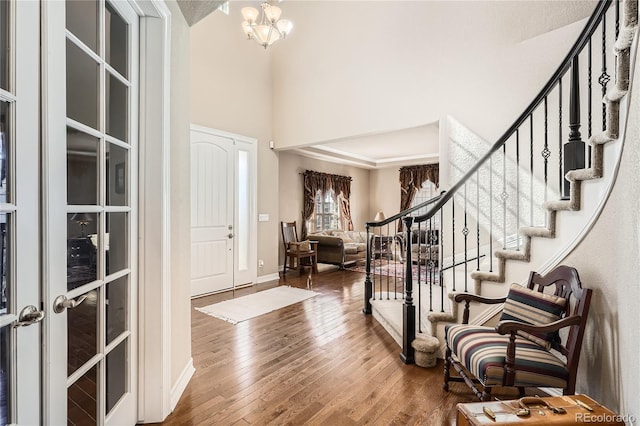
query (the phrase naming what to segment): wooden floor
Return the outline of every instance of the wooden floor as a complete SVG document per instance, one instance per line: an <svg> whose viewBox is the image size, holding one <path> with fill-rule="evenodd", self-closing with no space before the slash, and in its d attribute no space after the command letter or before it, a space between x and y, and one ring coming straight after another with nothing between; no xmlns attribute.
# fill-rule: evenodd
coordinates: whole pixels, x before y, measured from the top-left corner
<svg viewBox="0 0 640 426"><path fill-rule="evenodd" d="M410 424L433 425L454 424L456 403L473 401L473 396L464 384L453 383L450 393L442 391L442 360L432 370L402 363L399 358L399 347L380 325L371 317L363 314L363 273L334 270L312 275L309 288L322 294L298 304L234 325L192 310L192 351L196 371L174 411L163 424L170 425L311 425ZM280 285L308 288L307 276L298 277L297 272L290 272L285 280L193 300L192 305L198 307Z"/></svg>

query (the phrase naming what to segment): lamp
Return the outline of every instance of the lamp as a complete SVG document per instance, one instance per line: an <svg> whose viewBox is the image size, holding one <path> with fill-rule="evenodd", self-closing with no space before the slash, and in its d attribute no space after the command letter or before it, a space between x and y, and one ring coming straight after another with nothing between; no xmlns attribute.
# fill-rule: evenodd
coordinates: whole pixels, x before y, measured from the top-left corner
<svg viewBox="0 0 640 426"><path fill-rule="evenodd" d="M381 221L385 220L385 216L383 212L384 211L378 211L375 216L374 221L378 222Z"/></svg>
<svg viewBox="0 0 640 426"><path fill-rule="evenodd" d="M280 19L282 11L279 7L272 5L270 1L264 1L260 4L261 8L260 12L255 7L245 7L240 10L244 19L242 27L249 40L253 39L266 49L281 38L285 38L291 32L293 25L291 21L287 19Z"/></svg>
<svg viewBox="0 0 640 426"><path fill-rule="evenodd" d="M75 222L80 226L81 230L81 235L82 237L86 237L85 230L86 227L93 219L91 215L87 213L74 213L70 219L70 220Z"/></svg>

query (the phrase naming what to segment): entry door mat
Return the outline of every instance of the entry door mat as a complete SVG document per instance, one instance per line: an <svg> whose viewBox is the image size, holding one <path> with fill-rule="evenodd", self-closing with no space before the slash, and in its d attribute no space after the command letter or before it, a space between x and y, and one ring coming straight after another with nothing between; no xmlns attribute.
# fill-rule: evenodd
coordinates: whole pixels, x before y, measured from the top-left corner
<svg viewBox="0 0 640 426"><path fill-rule="evenodd" d="M198 311L234 324L245 321L305 300L316 296L321 293L288 286L279 286L267 290L217 303L200 308L194 308Z"/></svg>

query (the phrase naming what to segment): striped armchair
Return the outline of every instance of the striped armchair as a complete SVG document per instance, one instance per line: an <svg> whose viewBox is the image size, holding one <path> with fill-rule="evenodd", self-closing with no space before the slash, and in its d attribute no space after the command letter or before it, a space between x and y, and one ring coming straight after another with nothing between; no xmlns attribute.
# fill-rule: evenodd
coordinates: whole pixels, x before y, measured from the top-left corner
<svg viewBox="0 0 640 426"><path fill-rule="evenodd" d="M583 288L576 269L566 266L560 266L544 276L531 271L527 287L512 285L507 297L494 299L466 293L456 295L455 299L457 303L465 302L463 324L448 325L445 329L446 343L445 367L443 388L448 391L450 381L464 381L474 392L479 399L485 401L490 400L492 386L518 387L522 397L525 387L547 387L562 388L565 395L574 393L579 358L592 290ZM470 302L494 304L504 303L503 314L495 327L468 325ZM558 332L561 328L570 328L562 340ZM458 376L451 376L450 371L452 365L457 372ZM477 388L476 383L481 384L482 392Z"/></svg>

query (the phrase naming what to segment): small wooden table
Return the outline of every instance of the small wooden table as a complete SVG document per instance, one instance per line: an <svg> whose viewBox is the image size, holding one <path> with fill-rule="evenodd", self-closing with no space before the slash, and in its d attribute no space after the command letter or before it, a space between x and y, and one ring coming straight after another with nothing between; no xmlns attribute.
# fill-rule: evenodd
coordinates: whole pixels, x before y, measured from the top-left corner
<svg viewBox="0 0 640 426"><path fill-rule="evenodd" d="M538 398L545 402L538 404L527 404L531 415L524 417L519 417L515 414L520 407L519 400L503 401L493 401L457 404L457 419L456 424L461 426L474 425L574 425L578 424L601 425L625 425L624 417L617 414L585 395L571 395L567 396ZM553 413L548 406L564 409L567 413L561 414ZM485 412L485 408L490 409L489 413ZM492 414L496 415L494 419L490 418ZM578 406L577 400L583 404Z"/></svg>

